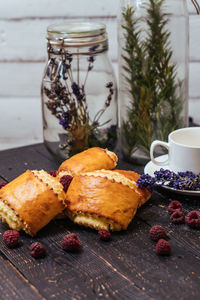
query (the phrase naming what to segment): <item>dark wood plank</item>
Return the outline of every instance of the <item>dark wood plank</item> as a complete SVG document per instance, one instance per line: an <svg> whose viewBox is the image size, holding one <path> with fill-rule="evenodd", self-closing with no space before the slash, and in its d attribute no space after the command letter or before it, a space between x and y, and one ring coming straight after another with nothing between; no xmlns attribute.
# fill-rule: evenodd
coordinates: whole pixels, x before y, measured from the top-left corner
<svg viewBox="0 0 200 300"><path fill-rule="evenodd" d="M24 234L23 238L24 246L9 252L5 248L1 247L3 253L41 292L46 298L61 297L88 298L134 299L147 299L151 297L157 299L199 299L200 290L199 286L200 268L199 231L192 230L185 225L176 226L171 223L167 211L169 196L154 193L152 199L138 211L137 216L129 227L127 231L113 234L111 243L104 243L99 240L95 231L79 227L68 220L52 222L40 232L38 238L47 246L49 255L46 259L35 262L29 255L28 249L31 239ZM0 173L10 180L17 176L28 168L49 170L56 169L58 165L51 157L42 144L31 147L0 152ZM156 224L161 224L166 228L172 247L172 255L168 257L158 257L155 253L155 244L149 239L148 234L150 227ZM77 232L83 244L83 251L78 254L63 253L60 247L60 241L65 232ZM142 173L144 168L119 161L119 169L130 169ZM184 204L186 211L198 208L198 202L191 201ZM5 225L0 225L0 232L6 229ZM12 163L12 169L7 168Z"/></svg>
<svg viewBox="0 0 200 300"><path fill-rule="evenodd" d="M130 299L151 299L148 295L135 285L135 283L115 269L105 260L99 257L95 252L90 249L89 244L84 243L81 236L81 232L79 233L83 246L81 253L72 254L64 252L61 248L60 241L67 231L67 225L63 226L60 221L54 221L38 233L37 238L33 239L24 234L21 238L23 245L19 248L9 250L0 240L0 247L1 251L18 270L48 299L58 298L59 299ZM43 242L47 249L49 255L44 259L36 260L30 256L29 247L32 242L37 240ZM7 229L6 225L0 223L0 231L2 232Z"/></svg>
<svg viewBox="0 0 200 300"><path fill-rule="evenodd" d="M150 226L136 217L126 232L114 233L112 235L112 241L108 243L99 241L97 234L95 231L83 228L80 231L80 228L72 223L67 226L71 231L77 233L81 238L96 255L102 258L110 264L113 268L118 270L123 276L127 277L139 287L144 290L147 294L156 299L190 299L191 294L194 299L199 299L200 287L199 288L200 270L200 258L198 254L198 250L195 248L192 250L189 244L190 236L188 233L188 238L187 246L177 239L172 235L170 235L170 242L172 249L172 255L168 257L160 257L155 254L155 243L149 239L149 232ZM178 258L181 253L182 259ZM67 223L71 221L66 221Z"/></svg>
<svg viewBox="0 0 200 300"><path fill-rule="evenodd" d="M0 256L0 299L9 300L13 299L18 300L41 300L45 298L39 293L34 287L30 285L26 279L13 267L9 261L4 259Z"/></svg>
<svg viewBox="0 0 200 300"><path fill-rule="evenodd" d="M31 170L37 169L41 170L42 169L49 171L57 169L59 164L58 164L48 152L43 144L36 144L36 145L13 149L2 151L0 151L0 175L4 181L5 179L8 181L12 180L28 169L33 169Z"/></svg>

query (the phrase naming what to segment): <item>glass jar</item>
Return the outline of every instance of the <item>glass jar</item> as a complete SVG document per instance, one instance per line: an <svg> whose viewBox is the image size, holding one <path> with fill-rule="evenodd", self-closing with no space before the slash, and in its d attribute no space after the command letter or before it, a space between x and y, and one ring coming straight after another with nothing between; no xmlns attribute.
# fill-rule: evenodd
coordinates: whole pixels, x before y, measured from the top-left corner
<svg viewBox="0 0 200 300"><path fill-rule="evenodd" d="M121 9L119 19L119 83L121 139L121 146L123 155L125 159L141 164L146 163L149 159L150 146L153 140L160 140L167 141L168 135L171 131L188 125L188 84L189 36L188 32L189 28L186 0L121 0ZM157 155L164 154L163 149L157 148Z"/></svg>
<svg viewBox="0 0 200 300"><path fill-rule="evenodd" d="M118 115L117 102L116 82L112 67L107 55L108 43L106 28L104 24L80 22L56 25L52 25L47 28L48 52L48 60L43 77L41 90L43 113L43 128L44 142L50 152L60 160L66 159L71 156L90 147L97 146L113 150L116 144L117 138Z"/></svg>

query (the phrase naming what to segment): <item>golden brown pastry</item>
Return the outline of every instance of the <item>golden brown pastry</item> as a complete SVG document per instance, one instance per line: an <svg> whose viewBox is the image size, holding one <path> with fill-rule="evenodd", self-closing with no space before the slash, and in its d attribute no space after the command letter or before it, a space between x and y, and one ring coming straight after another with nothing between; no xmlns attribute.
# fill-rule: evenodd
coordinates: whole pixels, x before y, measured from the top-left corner
<svg viewBox="0 0 200 300"><path fill-rule="evenodd" d="M27 170L27 171L8 184L0 190L0 219L8 224L10 228L18 231L23 230L30 235L33 236L53 218L65 208L65 194L62 186L57 179L53 177L43 170L39 171L33 171Z"/></svg>
<svg viewBox="0 0 200 300"><path fill-rule="evenodd" d="M144 191L138 188L136 184L135 179L138 175L130 171L120 171L101 170L92 172L82 173L74 177L67 192L67 200L68 206L65 213L76 223L98 229L103 229L115 231L116 230L126 229L134 216L139 206L145 202L150 198L151 194L148 190Z"/></svg>
<svg viewBox="0 0 200 300"><path fill-rule="evenodd" d="M115 153L108 150L97 147L93 147L80 153L73 156L67 160L62 163L58 170L58 177L62 177L62 176L67 174L73 176L82 172L88 172L96 170L104 169L108 169L110 170L115 168L117 163L118 159Z"/></svg>
<svg viewBox="0 0 200 300"><path fill-rule="evenodd" d="M145 202L149 200L151 196L151 192L146 188L144 188L142 189L137 186L137 192L141 195L141 199L139 200L141 200L139 204L139 207L145 203ZM140 177L140 174L137 173L132 171L122 170L115 170L115 172L117 172L127 177L127 178L136 182Z"/></svg>

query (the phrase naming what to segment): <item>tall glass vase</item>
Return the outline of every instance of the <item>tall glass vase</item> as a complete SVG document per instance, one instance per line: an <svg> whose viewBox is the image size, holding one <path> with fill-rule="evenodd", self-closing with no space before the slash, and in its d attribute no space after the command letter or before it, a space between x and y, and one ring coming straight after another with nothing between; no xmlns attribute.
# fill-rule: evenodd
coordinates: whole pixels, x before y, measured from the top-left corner
<svg viewBox="0 0 200 300"><path fill-rule="evenodd" d="M121 147L124 158L139 164L143 164L149 160L149 151L152 141L156 139L166 141L169 133L174 130L188 125L188 82L189 36L188 32L189 28L188 15L187 8L185 0L121 0L121 9L119 19L119 89L120 105ZM163 149L157 149L157 154L163 154Z"/></svg>

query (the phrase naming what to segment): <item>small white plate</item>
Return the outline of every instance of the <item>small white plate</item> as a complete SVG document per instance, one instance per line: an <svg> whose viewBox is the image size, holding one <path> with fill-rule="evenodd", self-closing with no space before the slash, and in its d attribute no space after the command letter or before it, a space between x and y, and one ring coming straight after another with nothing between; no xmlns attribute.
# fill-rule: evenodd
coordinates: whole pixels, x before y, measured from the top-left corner
<svg viewBox="0 0 200 300"><path fill-rule="evenodd" d="M148 174L153 177L155 176L154 173L155 171L159 171L161 168L166 169L170 169L168 165L160 166L155 165L152 161L151 161L147 163L144 168L144 174ZM189 196L200 196L200 191L181 190L177 190L173 188L167 186L161 185L159 186L170 191L177 193L177 194L181 194ZM163 155L156 158L159 162L166 161L168 155Z"/></svg>

